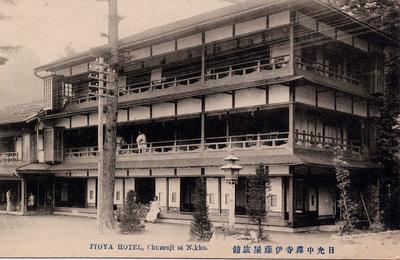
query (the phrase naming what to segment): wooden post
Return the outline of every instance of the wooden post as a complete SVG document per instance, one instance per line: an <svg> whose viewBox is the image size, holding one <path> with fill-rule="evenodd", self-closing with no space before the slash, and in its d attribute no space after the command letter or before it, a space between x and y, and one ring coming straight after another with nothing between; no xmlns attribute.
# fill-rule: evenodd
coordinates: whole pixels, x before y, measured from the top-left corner
<svg viewBox="0 0 400 260"><path fill-rule="evenodd" d="M26 183L24 179L22 179L21 182L21 197L20 206L21 206L20 210L22 214L25 214L26 210Z"/></svg>
<svg viewBox="0 0 400 260"><path fill-rule="evenodd" d="M293 170L294 170L291 166L289 169L290 175L288 178L288 194L287 198L288 212L288 222L291 223L291 224L293 228L294 222L294 181L294 175Z"/></svg>
<svg viewBox="0 0 400 260"><path fill-rule="evenodd" d="M294 74L294 63L295 65L294 58L294 28L293 23L291 26L290 24L289 39L289 68L290 74Z"/></svg>
<svg viewBox="0 0 400 260"><path fill-rule="evenodd" d="M205 71L206 73L205 68L205 53L206 49L204 45L202 48L201 63L201 82L204 83L205 83Z"/></svg>
<svg viewBox="0 0 400 260"><path fill-rule="evenodd" d="M295 121L295 103L294 105L295 99L295 91L294 87L290 87L289 107L288 109L289 111L289 129L288 141L289 149L290 153L293 153L295 144L294 132L295 126L294 127Z"/></svg>
<svg viewBox="0 0 400 260"><path fill-rule="evenodd" d="M203 151L205 150L205 98L206 97L202 96L201 101L201 145L200 150Z"/></svg>
<svg viewBox="0 0 400 260"><path fill-rule="evenodd" d="M103 134L104 102L104 98L100 95L103 94L103 90L101 89L104 85L103 81L98 82L99 86L98 109L98 155L99 153L98 160L98 182L97 199L98 197L97 204L97 220L102 219L101 215L104 210L102 201L103 187L102 183L104 182L104 171L103 167L104 155L103 141L104 139ZM98 232L102 232L103 228L99 223L97 226ZM99 57L99 63L104 63L104 59ZM101 74L98 76L101 77Z"/></svg>

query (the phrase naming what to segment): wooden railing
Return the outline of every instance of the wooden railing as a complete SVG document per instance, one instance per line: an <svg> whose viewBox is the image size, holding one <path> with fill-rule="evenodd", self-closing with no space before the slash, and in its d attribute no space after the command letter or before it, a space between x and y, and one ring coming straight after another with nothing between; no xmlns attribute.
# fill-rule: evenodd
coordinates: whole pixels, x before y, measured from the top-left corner
<svg viewBox="0 0 400 260"><path fill-rule="evenodd" d="M288 132L272 132L274 133L247 135L243 135L223 137L206 138L205 143L202 144L201 139L192 139L157 142L151 142L146 144L146 147L138 147L137 144L123 144L117 147L117 155L143 155L166 154L193 153L201 152L203 145L206 152L226 150L230 149L235 150L263 149L284 148L288 145ZM79 148L66 148L65 157L69 158L96 157L98 155L98 151L97 147L83 147Z"/></svg>
<svg viewBox="0 0 400 260"><path fill-rule="evenodd" d="M318 75L349 83L350 84L365 87L367 86L367 82L361 80L359 76L350 73L345 71L336 69L332 66L331 66L313 61L307 60L304 58L296 55L295 60L296 64L296 68L301 70L314 72Z"/></svg>
<svg viewBox="0 0 400 260"><path fill-rule="evenodd" d="M219 80L227 77L242 76L257 72L279 70L288 66L289 62L289 56L287 55L263 59L257 59L250 61L224 66L207 68L205 74L205 80ZM164 79L160 81L149 81L141 82L124 86L119 86L119 96L138 94L154 90L166 89L171 87L189 85L199 82L201 79L201 72L194 72L196 73L185 74ZM80 96L76 96L65 100L65 104L78 104L97 100L95 96L87 94Z"/></svg>
<svg viewBox="0 0 400 260"><path fill-rule="evenodd" d="M70 98L66 98L65 100L65 104L78 104L86 102L97 101L97 97L95 95L91 94L87 94L83 95Z"/></svg>
<svg viewBox="0 0 400 260"><path fill-rule="evenodd" d="M216 80L228 77L237 76L241 76L250 74L255 72L259 72L269 70L278 70L288 66L289 62L289 54L284 56L278 56L273 58L259 59L251 61L241 63L237 63L233 65L225 66L214 68L208 68L205 77L206 80Z"/></svg>
<svg viewBox="0 0 400 260"><path fill-rule="evenodd" d="M5 153L0 153L0 163L8 163L21 161L22 158L20 156L18 152L3 152Z"/></svg>
<svg viewBox="0 0 400 260"><path fill-rule="evenodd" d="M357 141L346 139L329 137L318 135L303 133L297 133L296 131L295 136L296 145L302 147L320 150L324 150L333 151L337 146L344 151L349 152L353 154L362 154L367 152L366 147L362 146L360 141Z"/></svg>
<svg viewBox="0 0 400 260"><path fill-rule="evenodd" d="M156 81L150 82L150 81L133 84L125 86L119 87L119 96L121 96L133 94L137 94L153 90L162 89L166 89L171 87L185 85L189 85L200 81L202 76L197 76L200 72L198 73L194 73L167 78L165 81Z"/></svg>

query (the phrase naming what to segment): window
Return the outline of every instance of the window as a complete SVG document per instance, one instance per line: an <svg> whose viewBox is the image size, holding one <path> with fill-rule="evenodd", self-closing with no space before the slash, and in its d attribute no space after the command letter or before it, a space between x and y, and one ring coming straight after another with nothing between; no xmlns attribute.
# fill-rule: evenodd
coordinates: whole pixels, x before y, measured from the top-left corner
<svg viewBox="0 0 400 260"><path fill-rule="evenodd" d="M66 97L73 97L72 84L68 83L63 83L63 96Z"/></svg>
<svg viewBox="0 0 400 260"><path fill-rule="evenodd" d="M277 205L277 195L273 194L271 195L270 196L270 207L276 207Z"/></svg>
<svg viewBox="0 0 400 260"><path fill-rule="evenodd" d="M44 81L44 110L51 110L52 108L53 101L52 98L52 81L53 83L51 76L50 78L46 78Z"/></svg>
<svg viewBox="0 0 400 260"><path fill-rule="evenodd" d="M94 199L93 198L94 193L91 189L89 196L90 200Z"/></svg>
<svg viewBox="0 0 400 260"><path fill-rule="evenodd" d="M177 200L176 196L176 192L172 192L172 197L171 195L172 198L171 199L173 203L176 203Z"/></svg>
<svg viewBox="0 0 400 260"><path fill-rule="evenodd" d="M296 179L294 183L295 195L295 208L296 212L303 212L304 210L304 198L303 193L304 195L304 189L303 180L301 179Z"/></svg>
<svg viewBox="0 0 400 260"><path fill-rule="evenodd" d="M120 191L117 191L116 194L116 199L117 201L120 200Z"/></svg>
<svg viewBox="0 0 400 260"><path fill-rule="evenodd" d="M229 195L227 192L225 195L225 205L228 205L229 203Z"/></svg>
<svg viewBox="0 0 400 260"><path fill-rule="evenodd" d="M209 204L214 204L215 202L215 194L214 193L210 193L209 196Z"/></svg>

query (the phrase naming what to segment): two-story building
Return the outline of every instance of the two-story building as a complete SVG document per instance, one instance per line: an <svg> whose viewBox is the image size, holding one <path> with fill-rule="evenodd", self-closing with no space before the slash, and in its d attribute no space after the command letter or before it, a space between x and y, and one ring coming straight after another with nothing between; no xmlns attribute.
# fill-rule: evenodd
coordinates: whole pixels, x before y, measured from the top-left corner
<svg viewBox="0 0 400 260"><path fill-rule="evenodd" d="M128 191L133 189L137 192L139 201L145 203L157 195L162 209L161 218L189 219L193 206L194 185L197 178L205 176L210 217L214 221L227 221L229 194L221 167L229 150L233 150L242 167L235 193L237 222L246 221L247 176L254 174L258 163L264 163L268 166L271 179L271 209L267 224L296 227L332 223L337 213L336 181L333 164L333 147L341 147L354 177L353 187L361 189L376 178L374 173L378 165L372 162L371 153L374 149L376 119L380 116L378 97L383 91L383 48L394 41L377 30L320 1L258 0L234 5L146 31L120 40L121 69L118 73L118 138L123 141L118 145L114 199L116 205L122 205ZM35 72L44 82L44 113L37 117L38 130L37 149L38 162L18 169L18 173L24 176L35 176L54 181L54 185L42 186L42 193L53 191L52 201L55 211L71 211L94 212L97 204L97 100L89 86L89 67L95 63L96 53L86 51L36 68ZM135 142L139 130L147 136L146 148L139 148Z"/></svg>
<svg viewBox="0 0 400 260"><path fill-rule="evenodd" d="M16 169L35 161L36 143L36 137L35 126L32 122L28 123L29 118L35 115L40 111L42 106L41 102L32 102L34 103L21 104L5 108L0 110L0 212L4 212L11 213L16 212L22 214L26 208L26 184L23 178L16 173ZM7 198L10 206L7 209Z"/></svg>

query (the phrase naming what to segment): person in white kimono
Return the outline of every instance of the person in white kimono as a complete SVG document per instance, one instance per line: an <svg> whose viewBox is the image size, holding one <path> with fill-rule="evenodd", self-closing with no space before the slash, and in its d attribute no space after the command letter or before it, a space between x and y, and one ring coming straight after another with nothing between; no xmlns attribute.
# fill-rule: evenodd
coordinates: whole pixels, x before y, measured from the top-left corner
<svg viewBox="0 0 400 260"><path fill-rule="evenodd" d="M150 222L154 223L157 218L159 213L160 213L160 208L158 198L159 197L155 196L153 201L151 201L149 211L146 216L145 220L148 222Z"/></svg>

